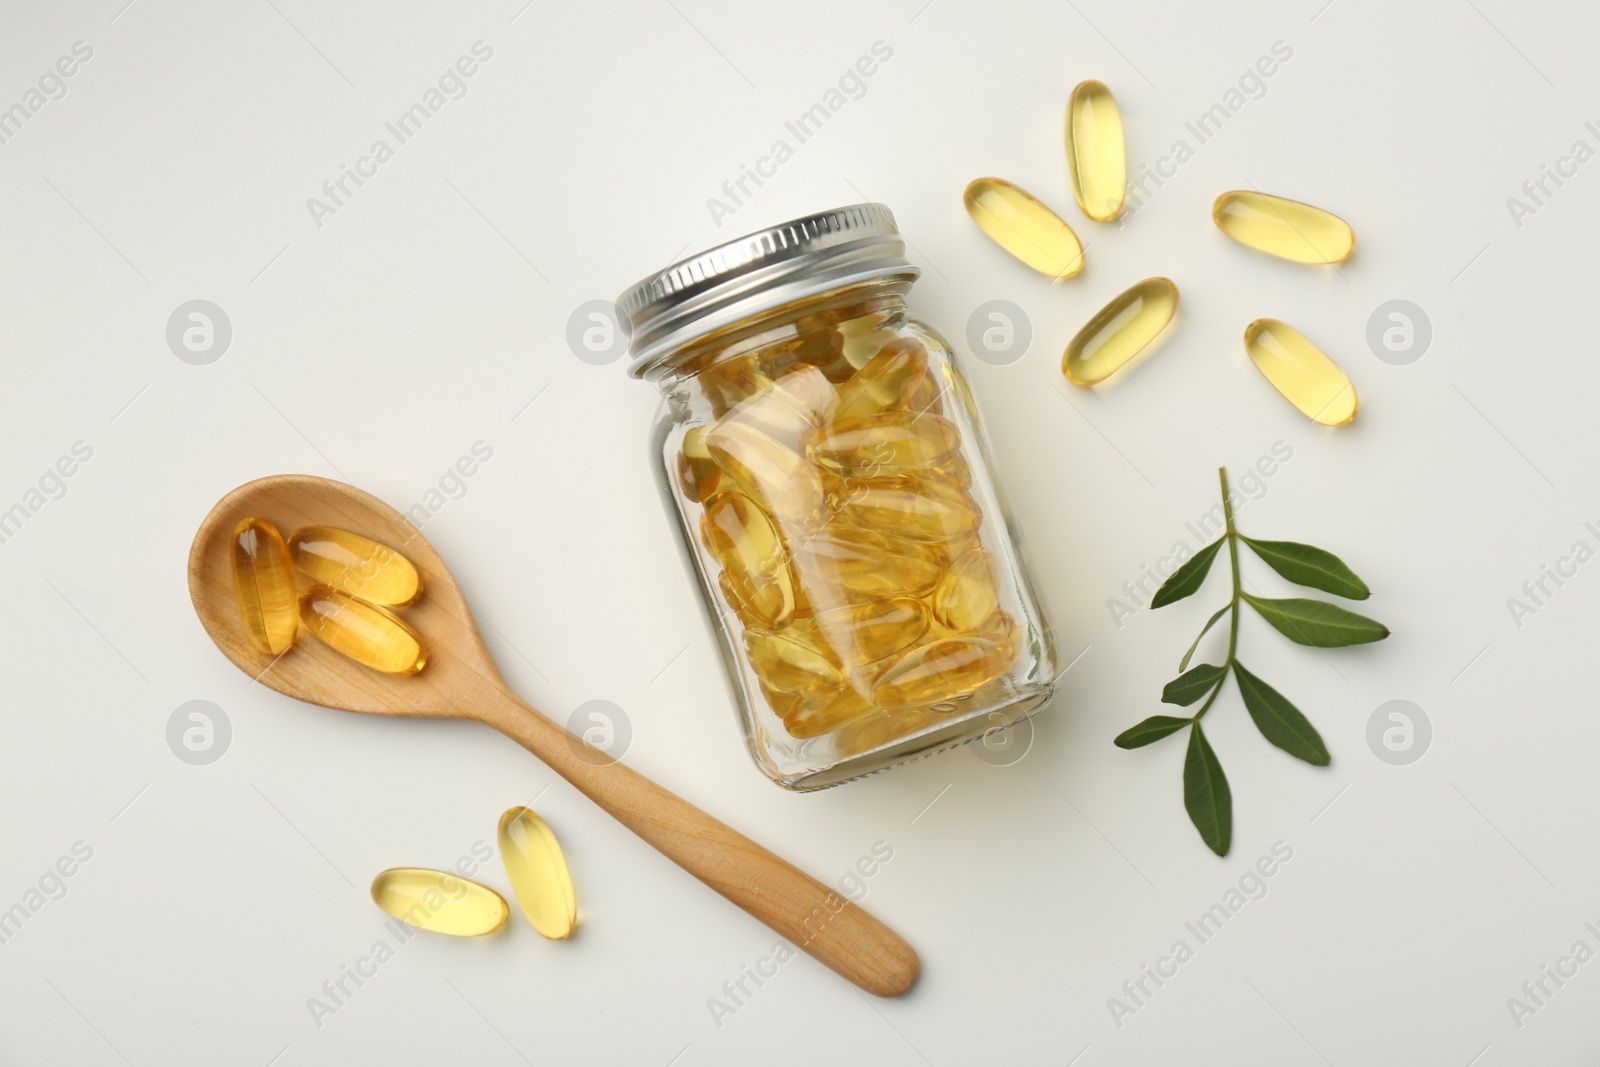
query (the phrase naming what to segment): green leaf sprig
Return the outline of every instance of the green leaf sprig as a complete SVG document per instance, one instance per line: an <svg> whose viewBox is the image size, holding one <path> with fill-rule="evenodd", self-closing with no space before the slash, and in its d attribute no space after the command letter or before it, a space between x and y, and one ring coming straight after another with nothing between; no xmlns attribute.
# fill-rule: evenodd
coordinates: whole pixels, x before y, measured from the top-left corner
<svg viewBox="0 0 1600 1067"><path fill-rule="evenodd" d="M1158 589L1150 604L1157 609L1194 595L1203 584L1220 549L1226 544L1232 571L1231 601L1212 614L1179 663L1179 676L1165 685L1161 701L1184 708L1204 700L1192 716L1153 715L1117 736L1114 743L1122 749L1138 749L1189 727L1190 733L1184 769L1184 801L1187 812L1205 843L1218 855L1226 855L1232 842L1232 799L1226 776L1200 725L1233 673L1247 712L1268 742L1315 766L1327 766L1331 758L1318 732L1292 703L1237 660L1240 604L1247 604L1290 641L1313 647L1337 647L1379 641L1390 634L1384 625L1325 600L1305 598L1269 599L1244 592L1241 586L1238 544L1246 544L1261 560L1289 582L1354 600L1366 600L1371 590L1341 559L1322 549L1294 542L1254 540L1236 531L1225 467L1219 470L1225 525L1224 533L1179 567ZM1203 663L1189 667L1201 640L1226 614L1230 619L1226 658L1221 665Z"/></svg>

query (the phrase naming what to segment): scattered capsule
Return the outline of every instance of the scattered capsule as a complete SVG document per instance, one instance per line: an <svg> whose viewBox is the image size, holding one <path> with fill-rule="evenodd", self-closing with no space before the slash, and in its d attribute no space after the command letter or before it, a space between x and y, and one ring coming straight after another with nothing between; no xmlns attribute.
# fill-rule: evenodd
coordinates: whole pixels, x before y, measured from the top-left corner
<svg viewBox="0 0 1600 1067"><path fill-rule="evenodd" d="M811 450L812 459L825 470L843 477L891 477L925 469L947 462L960 445L960 433L953 423L939 415L900 411L889 411L881 414L834 421L822 430Z"/></svg>
<svg viewBox="0 0 1600 1067"><path fill-rule="evenodd" d="M749 629L744 632L744 642L751 664L768 687L778 691L803 696L822 696L837 690L843 685L844 677L839 665L820 647L807 627L792 625L777 631Z"/></svg>
<svg viewBox="0 0 1600 1067"><path fill-rule="evenodd" d="M846 606L821 613L815 617L814 627L845 667L858 666L887 658L914 644L926 632L929 618L928 607L922 600L910 597L895 598Z"/></svg>
<svg viewBox="0 0 1600 1067"><path fill-rule="evenodd" d="M975 630L993 615L999 606L998 565L992 552L977 546L953 562L941 580L932 597L933 612L940 623L954 632Z"/></svg>
<svg viewBox="0 0 1600 1067"><path fill-rule="evenodd" d="M1075 87L1067 104L1065 122L1065 142L1068 167L1075 198L1082 212L1092 220L1103 222L1113 220L1122 210L1127 182L1124 134L1119 108L1111 91L1098 80L1085 80Z"/></svg>
<svg viewBox="0 0 1600 1067"><path fill-rule="evenodd" d="M871 601L900 596L921 596L934 588L943 570L937 547L862 528L831 526L795 546L794 565L795 575L813 601L832 591L839 591L847 601Z"/></svg>
<svg viewBox="0 0 1600 1067"><path fill-rule="evenodd" d="M554 833L539 815L527 807L513 807L504 812L498 824L498 840L503 863L519 906L530 924L544 937L557 940L567 938L576 927L575 894L564 854Z"/></svg>
<svg viewBox="0 0 1600 1067"><path fill-rule="evenodd" d="M1175 315L1179 297L1177 287L1165 277L1152 277L1138 283L1118 295L1092 317L1067 345L1062 364L1064 374L1074 384L1089 386L1099 383L1128 363L1165 329Z"/></svg>
<svg viewBox="0 0 1600 1067"><path fill-rule="evenodd" d="M814 466L799 452L757 428L735 420L719 422L707 432L706 441L709 453L740 491L781 518L803 520L815 513L822 503L822 488L819 474Z"/></svg>
<svg viewBox="0 0 1600 1067"><path fill-rule="evenodd" d="M785 729L790 735L798 739L812 738L833 732L878 710L875 706L852 688L844 688L836 693L821 697L800 698L791 702L782 717Z"/></svg>
<svg viewBox="0 0 1600 1067"><path fill-rule="evenodd" d="M510 912L506 901L493 889L445 871L402 867L382 871L373 880L370 891L373 899L384 911L410 925L424 930L459 936L478 936L497 932L504 924Z"/></svg>
<svg viewBox="0 0 1600 1067"><path fill-rule="evenodd" d="M262 519L251 517L241 521L235 529L232 544L232 567L235 589L247 635L258 653L279 656L293 644L298 626L298 609L294 570L283 538L274 526Z"/></svg>
<svg viewBox="0 0 1600 1067"><path fill-rule="evenodd" d="M795 609L795 590L788 563L788 554L777 530L768 516L745 495L732 491L719 494L706 503L701 522L702 538L723 567L722 591L745 618L757 620L769 627L781 627L793 617Z"/></svg>
<svg viewBox="0 0 1600 1067"><path fill-rule="evenodd" d="M319 583L307 590L300 598L300 620L305 629L336 651L365 666L386 673L408 675L419 673L426 664L426 651L418 634L387 609Z"/></svg>
<svg viewBox="0 0 1600 1067"><path fill-rule="evenodd" d="M981 511L965 493L938 482L919 480L914 488L865 482L852 486L839 504L834 517L838 524L871 531L889 530L901 537L916 541L943 545L964 542L976 534L981 523Z"/></svg>
<svg viewBox="0 0 1600 1067"><path fill-rule="evenodd" d="M872 699L879 706L890 709L935 703L970 693L1003 674L1014 660L998 642L986 636L964 635L925 644L908 652L885 670L872 689Z"/></svg>
<svg viewBox="0 0 1600 1067"><path fill-rule="evenodd" d="M346 530L319 526L307 526L294 531L289 540L289 550L296 566L317 581L376 604L399 606L414 602L422 591L421 579L414 565L403 555L381 543Z"/></svg>
<svg viewBox="0 0 1600 1067"><path fill-rule="evenodd" d="M1360 404L1353 385L1343 370L1317 346L1292 326L1275 319L1263 318L1252 322L1245 331L1245 345L1254 364L1274 387L1302 413L1317 423L1328 426L1341 426L1351 422Z"/></svg>
<svg viewBox="0 0 1600 1067"><path fill-rule="evenodd" d="M966 189L964 201L969 214L982 230L1004 249L1029 266L1052 277L1065 278L1076 275L1083 267L1083 249L1078 237L1063 219L1030 194L1011 183L997 178L987 177L974 180Z"/></svg>
<svg viewBox="0 0 1600 1067"><path fill-rule="evenodd" d="M1241 244L1290 261L1309 264L1328 264L1341 262L1352 254L1355 240L1352 229L1343 219L1323 209L1297 201L1252 191L1230 191L1219 196L1214 203L1213 218L1220 230Z"/></svg>

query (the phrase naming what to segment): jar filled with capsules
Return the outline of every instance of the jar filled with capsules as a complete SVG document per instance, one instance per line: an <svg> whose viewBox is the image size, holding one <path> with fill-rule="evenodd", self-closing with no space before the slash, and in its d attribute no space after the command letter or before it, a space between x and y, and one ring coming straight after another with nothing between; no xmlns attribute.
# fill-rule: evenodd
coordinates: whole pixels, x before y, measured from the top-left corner
<svg viewBox="0 0 1600 1067"><path fill-rule="evenodd" d="M664 397L651 446L722 650L750 754L776 783L796 791L822 788L1007 728L1043 705L1055 690L1055 650L989 457L981 421L956 355L945 338L907 313L906 296L918 276L888 208L864 203L785 222L679 261L629 288L616 302L630 334L630 374L656 383Z"/></svg>

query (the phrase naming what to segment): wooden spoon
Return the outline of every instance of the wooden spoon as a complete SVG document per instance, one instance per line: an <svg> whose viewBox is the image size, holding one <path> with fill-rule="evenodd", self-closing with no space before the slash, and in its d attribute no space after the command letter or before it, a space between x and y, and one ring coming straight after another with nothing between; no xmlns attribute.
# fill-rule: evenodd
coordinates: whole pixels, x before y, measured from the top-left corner
<svg viewBox="0 0 1600 1067"><path fill-rule="evenodd" d="M279 475L248 482L229 493L209 512L195 536L189 559L189 587L195 610L213 641L236 666L266 686L306 702L349 711L386 715L466 718L483 722L518 742L618 820L681 867L864 990L880 996L902 995L913 983L921 966L916 953L904 940L871 915L759 845L579 739L517 697L505 684L475 624L468 603L442 560L425 538L393 508L351 485L313 476ZM306 633L276 661L257 652L245 633L231 573L231 541L237 524L246 517L265 518L286 535L303 525L329 525L357 532L402 551L421 572L424 592L419 601L401 612L428 644L428 662L420 675L400 676L379 673L348 660Z"/></svg>

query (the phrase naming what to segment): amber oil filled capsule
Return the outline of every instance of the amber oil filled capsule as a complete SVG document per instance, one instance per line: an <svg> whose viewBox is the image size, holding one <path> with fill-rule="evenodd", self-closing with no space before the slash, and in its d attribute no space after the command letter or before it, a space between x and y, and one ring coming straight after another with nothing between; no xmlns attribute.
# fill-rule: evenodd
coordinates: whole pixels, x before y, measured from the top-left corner
<svg viewBox="0 0 1600 1067"><path fill-rule="evenodd" d="M932 605L935 616L942 625L956 632L977 629L994 614L999 605L998 564L992 552L978 546L968 551L952 563L933 594Z"/></svg>
<svg viewBox="0 0 1600 1067"><path fill-rule="evenodd" d="M683 489L692 499L704 503L722 488L727 488L726 477L712 458L705 442L706 426L693 426L686 431L682 440L678 457L679 480Z"/></svg>
<svg viewBox="0 0 1600 1067"><path fill-rule="evenodd" d="M960 432L953 423L939 415L902 411L888 411L881 414L833 421L822 429L811 449L812 459L825 470L846 477L889 477L937 466L948 461L961 444Z"/></svg>
<svg viewBox="0 0 1600 1067"><path fill-rule="evenodd" d="M1118 295L1092 317L1067 345L1062 364L1064 375L1076 385L1091 386L1104 380L1129 362L1165 329L1175 315L1179 297L1177 287L1163 276L1143 280Z"/></svg>
<svg viewBox="0 0 1600 1067"><path fill-rule="evenodd" d="M325 526L308 526L295 530L289 540L290 555L296 566L315 580L375 604L397 606L412 603L422 592L421 578L413 564L397 551L383 544L350 531Z"/></svg>
<svg viewBox="0 0 1600 1067"><path fill-rule="evenodd" d="M235 529L231 549L232 569L236 593L247 635L258 653L274 656L280 655L292 645L298 626L298 600L293 566L283 539L275 527L262 519L251 517L241 521Z"/></svg>
<svg viewBox="0 0 1600 1067"><path fill-rule="evenodd" d="M386 912L408 924L429 931L460 936L479 936L495 932L504 925L510 911L505 900L493 889L445 871L402 867L382 871L374 878L370 892L375 903Z"/></svg>
<svg viewBox="0 0 1600 1067"><path fill-rule="evenodd" d="M702 538L723 567L724 592L740 604L768 626L777 627L787 623L795 612L795 591L788 563L788 553L776 528L766 514L747 497L737 492L724 492L707 502L701 521Z"/></svg>
<svg viewBox="0 0 1600 1067"><path fill-rule="evenodd" d="M1251 323L1245 331L1245 346L1254 364L1274 387L1303 414L1322 425L1341 426L1351 422L1357 413L1359 402L1353 385L1343 370L1317 346L1296 329L1278 320L1263 318Z"/></svg>
<svg viewBox="0 0 1600 1067"><path fill-rule="evenodd" d="M1220 195L1214 203L1213 217L1218 228L1241 244L1283 259L1306 264L1331 264L1343 261L1352 253L1355 241L1353 231L1343 219L1323 209L1293 200L1253 191L1232 191Z"/></svg>
<svg viewBox="0 0 1600 1067"><path fill-rule="evenodd" d="M792 701L782 716L785 729L791 736L801 739L814 737L833 732L878 710L875 706L852 688L844 688L825 697L803 698Z"/></svg>
<svg viewBox="0 0 1600 1067"><path fill-rule="evenodd" d="M527 807L512 807L502 814L498 827L498 841L503 862L515 896L528 922L544 937L557 940L567 938L575 929L577 916L574 890L563 852L553 832L539 815Z"/></svg>
<svg viewBox="0 0 1600 1067"><path fill-rule="evenodd" d="M1065 123L1065 145L1070 178L1076 200L1083 213L1092 220L1104 222L1114 219L1122 210L1127 182L1123 124L1115 97L1104 84L1095 80L1085 80L1075 87L1067 105Z"/></svg>
<svg viewBox="0 0 1600 1067"><path fill-rule="evenodd" d="M901 596L923 596L941 579L942 561L935 546L868 530L832 525L795 546L793 566L797 578L815 600L818 594L810 590L837 591L837 599L848 601L872 601Z"/></svg>
<svg viewBox="0 0 1600 1067"><path fill-rule="evenodd" d="M711 456L739 490L781 518L802 520L815 513L822 503L822 489L819 473L805 456L762 430L735 420L719 422L707 432L706 441Z"/></svg>
<svg viewBox="0 0 1600 1067"><path fill-rule="evenodd" d="M1013 661L997 640L987 636L963 635L925 644L907 653L884 671L873 687L872 700L882 707L893 709L944 701L970 693L1005 673Z"/></svg>
<svg viewBox="0 0 1600 1067"><path fill-rule="evenodd" d="M836 524L869 531L884 530L914 541L943 544L964 542L976 533L981 523L981 514L975 502L962 491L935 481L918 480L917 488L862 482L849 488L835 511Z"/></svg>
<svg viewBox="0 0 1600 1067"><path fill-rule="evenodd" d="M1083 267L1083 248L1076 234L1064 220L1032 195L1011 183L999 178L986 177L974 180L965 190L964 201L968 213L983 231L1004 249L1032 268L1055 278L1067 278L1077 274Z"/></svg>
<svg viewBox="0 0 1600 1067"><path fill-rule="evenodd" d="M815 633L805 626L792 625L778 631L750 629L744 633L745 645L751 664L766 685L777 691L802 696L822 696L838 690L844 682L843 672L828 650L818 644Z"/></svg>
<svg viewBox="0 0 1600 1067"><path fill-rule="evenodd" d="M421 671L426 663L426 650L418 634L387 609L341 592L322 583L307 590L300 598L300 620L305 629L336 651L369 668L386 673L408 675Z"/></svg>
<svg viewBox="0 0 1600 1067"><path fill-rule="evenodd" d="M884 659L905 649L920 639L927 629L929 616L927 605L919 599L904 596L847 606L823 612L815 617L814 626L845 667L857 666Z"/></svg>

